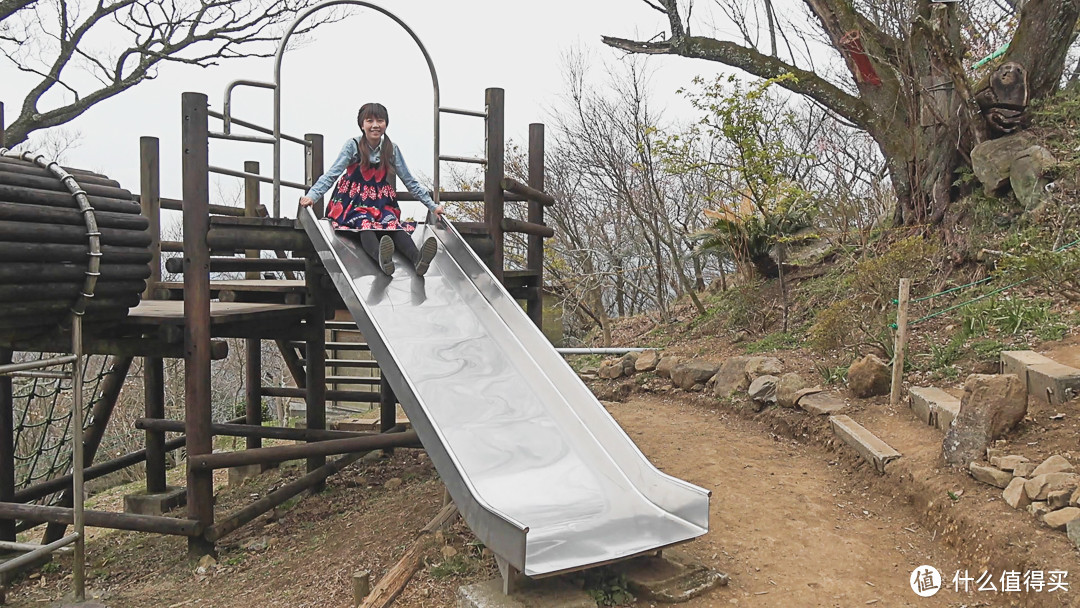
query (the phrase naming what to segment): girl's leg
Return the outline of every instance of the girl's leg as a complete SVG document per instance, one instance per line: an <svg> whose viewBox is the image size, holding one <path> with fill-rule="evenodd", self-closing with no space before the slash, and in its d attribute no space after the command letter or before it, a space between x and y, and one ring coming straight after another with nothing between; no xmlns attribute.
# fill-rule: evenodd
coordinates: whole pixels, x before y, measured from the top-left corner
<svg viewBox="0 0 1080 608"><path fill-rule="evenodd" d="M411 235L403 230L389 232L397 250L403 254L415 268L420 256L419 252L413 241Z"/></svg>
<svg viewBox="0 0 1080 608"><path fill-rule="evenodd" d="M378 251L379 238L375 231L369 230L365 230L358 233L360 242L365 252L374 260L378 262L379 258Z"/></svg>
<svg viewBox="0 0 1080 608"><path fill-rule="evenodd" d="M394 271L394 264L392 258L394 244L390 237L384 231L364 230L359 232L361 244L366 253L378 264L383 272L388 275L392 275Z"/></svg>

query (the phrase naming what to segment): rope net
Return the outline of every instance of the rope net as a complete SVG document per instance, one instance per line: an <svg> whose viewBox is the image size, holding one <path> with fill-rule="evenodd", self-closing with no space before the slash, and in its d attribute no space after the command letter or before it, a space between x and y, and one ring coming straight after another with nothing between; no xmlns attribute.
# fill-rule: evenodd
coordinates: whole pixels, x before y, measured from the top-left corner
<svg viewBox="0 0 1080 608"><path fill-rule="evenodd" d="M15 377L11 379L13 384L14 454L17 491L72 472L72 454L71 447L72 427L73 379ZM89 413L102 397L100 389L103 381L112 372L110 356L93 355L87 357L83 372L85 417L87 427L92 423ZM53 353L15 353L14 362L39 360L59 356ZM55 493L36 502L52 506L58 501L60 494Z"/></svg>

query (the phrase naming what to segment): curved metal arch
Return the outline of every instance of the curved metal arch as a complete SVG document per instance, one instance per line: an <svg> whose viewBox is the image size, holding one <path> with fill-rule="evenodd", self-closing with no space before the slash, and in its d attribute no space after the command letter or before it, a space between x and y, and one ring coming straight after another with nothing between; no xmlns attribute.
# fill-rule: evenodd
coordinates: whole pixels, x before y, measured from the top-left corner
<svg viewBox="0 0 1080 608"><path fill-rule="evenodd" d="M389 17L406 31L420 49L428 66L432 80L434 97L433 120L434 133L433 186L432 196L435 203L439 205L440 127L440 92L437 74L431 56L415 32L404 21L388 10L370 2L362 0L328 0L304 11L293 21L279 43L275 56L274 81L274 158L273 181L273 204L275 217L280 217L281 156L281 69L284 53L288 42L301 22L314 13L329 7L340 5L354 5L372 9Z"/></svg>

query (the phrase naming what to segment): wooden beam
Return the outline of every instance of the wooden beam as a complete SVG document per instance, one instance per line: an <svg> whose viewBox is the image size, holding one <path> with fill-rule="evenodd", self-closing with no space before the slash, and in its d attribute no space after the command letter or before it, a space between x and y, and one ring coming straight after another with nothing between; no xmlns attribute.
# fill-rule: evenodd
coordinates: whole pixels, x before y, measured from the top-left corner
<svg viewBox="0 0 1080 608"><path fill-rule="evenodd" d="M457 517L458 513L456 506L451 502L442 508L436 516L420 531L407 551L379 582L358 608L388 608L404 589L410 579L420 567L422 558L429 549L431 544L429 539L435 532L447 526Z"/></svg>
<svg viewBox="0 0 1080 608"><path fill-rule="evenodd" d="M552 206L557 202L553 196L538 189L522 183L511 177L504 177L501 184L504 190L520 195L531 201L535 201L540 203L545 206Z"/></svg>
<svg viewBox="0 0 1080 608"><path fill-rule="evenodd" d="M415 430L398 433L386 433L367 436L323 441L285 446L268 447L251 450L194 455L189 454L188 465L190 469L202 471L255 464L282 462L296 459L367 451L397 447L422 447Z"/></svg>

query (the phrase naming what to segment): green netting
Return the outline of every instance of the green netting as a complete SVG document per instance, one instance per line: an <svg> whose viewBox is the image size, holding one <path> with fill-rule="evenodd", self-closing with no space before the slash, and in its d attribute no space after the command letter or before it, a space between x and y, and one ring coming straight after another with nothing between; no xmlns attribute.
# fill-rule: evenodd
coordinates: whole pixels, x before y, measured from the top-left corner
<svg viewBox="0 0 1080 608"><path fill-rule="evenodd" d="M12 378L13 389L14 451L17 490L71 473L71 455L73 379L21 378ZM88 356L83 369L85 419L90 425L89 413L100 398L101 383L110 372L109 356ZM56 357L53 353L16 353L14 361L30 361ZM49 504L55 503L59 496L55 494L38 502Z"/></svg>

